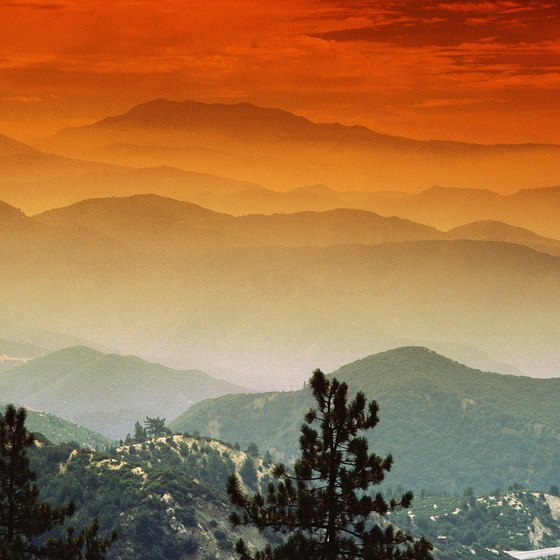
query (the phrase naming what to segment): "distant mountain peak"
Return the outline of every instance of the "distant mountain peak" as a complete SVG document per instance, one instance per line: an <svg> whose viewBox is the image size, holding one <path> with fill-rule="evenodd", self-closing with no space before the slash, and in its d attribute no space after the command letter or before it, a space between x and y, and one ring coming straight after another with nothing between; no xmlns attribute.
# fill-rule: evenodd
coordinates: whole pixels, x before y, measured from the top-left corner
<svg viewBox="0 0 560 560"><path fill-rule="evenodd" d="M501 195L490 189L484 189L457 187L448 187L439 185L435 185L421 192L418 196L425 194L454 194L459 195L472 194L473 196L488 195L495 197L501 197Z"/></svg>
<svg viewBox="0 0 560 560"><path fill-rule="evenodd" d="M193 203L178 200L155 194L150 193L119 197L107 197L88 199L64 207L46 211L38 216L49 218L56 215L87 214L96 214L108 212L112 214L116 212L125 212L131 216L138 217L154 215L160 215L170 218L175 216L198 215L210 217L230 217L229 215L213 211Z"/></svg>
<svg viewBox="0 0 560 560"><path fill-rule="evenodd" d="M102 353L87 346L78 345L64 348L50 353L36 360L46 359L50 360L54 358L86 358L97 359L106 355Z"/></svg>
<svg viewBox="0 0 560 560"><path fill-rule="evenodd" d="M0 223L9 221L13 221L17 220L26 219L25 214L20 210L4 202L0 201Z"/></svg>
<svg viewBox="0 0 560 560"><path fill-rule="evenodd" d="M0 133L0 156L25 155L29 155L37 153L33 148L14 139L4 135Z"/></svg>
<svg viewBox="0 0 560 560"><path fill-rule="evenodd" d="M437 374L441 371L447 370L441 367L451 365L458 367L469 369L468 367L458 363L426 347L420 346L404 346L371 355L344 366L334 373L343 375L347 369L352 370L357 366L365 366L370 367L378 373L389 372L392 376L396 370L403 374L417 374L425 375L427 371Z"/></svg>
<svg viewBox="0 0 560 560"><path fill-rule="evenodd" d="M267 137L285 140L339 141L341 133L350 142L376 142L381 140L413 146L420 146L428 143L406 138L379 133L362 125L346 125L335 122L315 122L305 117L280 108L264 107L245 102L239 103L209 103L191 100L175 101L158 98L137 105L122 114L105 118L90 125L66 128L59 132L57 136L78 131L112 129L120 130L146 128L162 132L176 132L182 130L189 133L234 134L239 138L249 138L257 140Z"/></svg>
<svg viewBox="0 0 560 560"><path fill-rule="evenodd" d="M426 358L440 360L453 361L445 356L427 347L421 346L414 346L406 346L394 348L371 356L371 357L380 356L405 356L409 358Z"/></svg>

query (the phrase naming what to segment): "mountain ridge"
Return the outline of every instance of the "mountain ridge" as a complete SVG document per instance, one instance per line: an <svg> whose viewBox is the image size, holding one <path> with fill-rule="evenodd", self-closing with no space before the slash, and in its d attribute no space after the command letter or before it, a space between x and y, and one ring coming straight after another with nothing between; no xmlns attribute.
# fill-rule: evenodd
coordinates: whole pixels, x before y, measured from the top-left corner
<svg viewBox="0 0 560 560"><path fill-rule="evenodd" d="M179 412L183 406L209 396L242 390L231 383L215 379L198 370L176 370L132 356L105 354L87 347L79 346L53 352L0 373L0 390L5 397L31 407L57 414L114 439L121 437L132 430L135 420L141 420L146 416L173 416L174 411Z"/></svg>
<svg viewBox="0 0 560 560"><path fill-rule="evenodd" d="M540 487L552 484L560 461L557 449L560 438L560 417L555 404L560 392L560 379L535 379L475 370L422 347L403 347L371 355L344 366L329 375L348 383L350 395L361 389L368 399L375 399L380 407L380 425L367 437L378 452L391 453L396 457L391 482L419 488L459 491L468 486L491 490L515 480ZM226 440L234 434L242 446L253 440L260 448L269 449L285 460L291 460L297 453L298 429L305 411L313 404L308 386L298 391L231 395L198 403L170 424L174 430L196 430L205 435ZM539 469L533 464L535 452L539 455Z"/></svg>
<svg viewBox="0 0 560 560"><path fill-rule="evenodd" d="M419 140L407 137L381 133L362 125L347 125L336 122L316 122L308 118L280 108L259 106L252 103L207 103L188 99L180 101L175 101L162 98L156 98L139 104L119 115L106 117L88 125L64 128L61 132L88 128L93 125L108 126L119 124L128 119L138 117L138 122L151 125L164 123L175 128L189 120L197 109L207 117L212 114L212 110L223 117L225 113L231 112L235 116L255 116L276 124L280 121L284 126L285 131L300 125L307 127L317 126L321 127L326 131L337 131L342 130L357 133L358 137L368 136L372 139L381 139L397 142L405 142L415 146L430 145L438 145L476 148L485 147L493 148L516 147L524 148L529 147L560 147L558 144L529 142L509 144L505 143L496 143L486 144L434 139L430 140ZM165 111L173 114L175 125L171 125L171 120L157 120L155 115L160 115ZM211 124L215 126L216 122L212 119ZM247 120L242 121L247 126Z"/></svg>
<svg viewBox="0 0 560 560"><path fill-rule="evenodd" d="M331 185L338 190L390 190L401 189L412 191L435 184L478 185L497 188L502 190L557 183L560 178L555 170L555 163L560 161L560 145L533 144L489 145L442 141L422 141L379 133L362 126L349 126L336 123L318 123L281 109L265 108L249 104L213 104L189 101L154 100L138 105L119 115L108 117L86 126L64 129L48 140L48 144L59 153L81 157L85 154L95 154L104 161L124 165L131 156L137 164L145 156L148 167L154 165L159 157L163 157L168 165L200 172L209 172L233 179L253 182L282 190L294 188L306 184L322 183ZM132 147L145 145L147 137L151 146L172 147L179 151L174 154L168 150L163 154ZM112 153L106 147L115 144L128 144L127 153ZM203 150L180 152L189 147L197 146Z"/></svg>

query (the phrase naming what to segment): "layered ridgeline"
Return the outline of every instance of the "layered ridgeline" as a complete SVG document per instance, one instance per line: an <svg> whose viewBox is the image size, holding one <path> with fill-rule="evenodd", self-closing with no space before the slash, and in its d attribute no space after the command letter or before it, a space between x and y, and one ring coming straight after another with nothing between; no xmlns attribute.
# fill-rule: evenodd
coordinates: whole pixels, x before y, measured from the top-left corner
<svg viewBox="0 0 560 560"><path fill-rule="evenodd" d="M42 203L47 202L51 204L62 204L70 200L57 185L57 181L65 181L69 185L74 184L78 177L90 174L111 174L120 168L115 166L63 157L38 150L0 134L0 198L18 206L41 207Z"/></svg>
<svg viewBox="0 0 560 560"><path fill-rule="evenodd" d="M291 214L233 216L208 210L193 204L153 195L140 195L129 197L85 200L74 205L45 212L35 217L34 221L44 225L59 228L94 231L135 249L153 249L154 254L165 252L175 255L197 248L205 250L212 248L219 250L235 247L276 246L321 246L347 244L360 244L373 245L385 242L444 239L446 235L433 228L395 217L388 218L366 211L340 209L324 212L306 212Z"/></svg>
<svg viewBox="0 0 560 560"><path fill-rule="evenodd" d="M498 221L486 220L463 224L446 232L402 218L382 216L373 212L341 208L320 212L312 211L267 215L260 214L235 217L201 208L197 205L154 195L139 195L128 197L85 200L73 205L48 211L37 216L34 220L56 227L91 230L129 244L143 238L144 242L156 243L156 251L161 251L164 242L176 250L180 247L189 248L197 245L206 248L213 242L217 247L273 245L284 246L329 245L357 243L371 245L389 242L424 240L458 240L462 239L514 243L553 255L560 255L560 240L541 236L530 230Z"/></svg>
<svg viewBox="0 0 560 560"><path fill-rule="evenodd" d="M188 204L147 195L120 199L93 200L31 218L20 215L12 226L0 223L0 259L9 264L0 277L0 309L3 319L3 338L13 338L24 326L68 334L129 354L139 355L180 368L195 367L216 376L224 373L248 386L298 387L316 365L330 370L373 351L404 345L424 345L490 370L498 363L513 364L520 371L542 377L559 372L560 259L521 245L498 241L448 240L443 232L408 221L348 210L290 215L233 217ZM448 349L460 346L473 349L458 354ZM488 354L487 361L473 359Z"/></svg>
<svg viewBox="0 0 560 560"><path fill-rule="evenodd" d="M172 418L197 401L240 391L235 385L215 379L197 370L178 371L131 356L107 355L85 347L74 347L48 354L0 374L0 393L3 399L36 409L56 414L114 439L122 438L132 430L135 420L143 420L146 416Z"/></svg>
<svg viewBox="0 0 560 560"><path fill-rule="evenodd" d="M328 210L343 207L373 211L385 215L395 215L445 229L480 220L497 220L534 230L543 236L560 237L558 214L560 146L547 145L480 145L446 142L424 142L378 134L366 128L314 123L286 112L247 105L211 105L189 102L179 103L157 100L133 108L128 113L79 128L65 130L43 144L46 152L57 150L67 157L51 155L0 135L0 199L33 213L90 197L127 195L151 192L201 204L214 210L237 214Z"/></svg>
<svg viewBox="0 0 560 560"><path fill-rule="evenodd" d="M532 488L545 489L557 483L560 466L560 415L557 404L560 393L560 379L541 380L482 372L469 368L424 348L406 347L371 356L343 367L333 374L350 385L350 393L362 389L368 398L376 399L380 406L380 424L367 435L376 452L394 454L395 464L388 480L389 485L401 484L416 490L457 492L470 485L483 492L506 487L516 480ZM311 393L305 388L297 392L232 395L197 404L172 423L173 430L194 431L225 440L237 440L242 446L252 441L279 457L290 460L298 453L298 432L305 412L312 404Z"/></svg>
<svg viewBox="0 0 560 560"><path fill-rule="evenodd" d="M234 201L242 195L250 197L273 192L254 183L229 179L212 174L173 168L157 163L155 167L137 169L129 166L116 166L56 156L40 151L0 135L0 199L29 213L37 213L54 207L77 202L85 198L132 195L140 193L152 193L211 205L221 199Z"/></svg>
<svg viewBox="0 0 560 560"><path fill-rule="evenodd" d="M556 146L534 145L505 145L489 146L449 142L423 142L376 133L364 127L317 123L278 109L268 109L248 104L208 104L189 101L175 102L158 99L135 107L124 114L108 118L91 125L63 130L45 143L48 148L69 155L96 159L100 161L145 167L163 164L190 170L212 173L239 180L251 181L281 189L320 183L326 184L338 190L380 190L395 189L415 190L439 184L467 187L475 185L511 189L559 184L560 148Z"/></svg>

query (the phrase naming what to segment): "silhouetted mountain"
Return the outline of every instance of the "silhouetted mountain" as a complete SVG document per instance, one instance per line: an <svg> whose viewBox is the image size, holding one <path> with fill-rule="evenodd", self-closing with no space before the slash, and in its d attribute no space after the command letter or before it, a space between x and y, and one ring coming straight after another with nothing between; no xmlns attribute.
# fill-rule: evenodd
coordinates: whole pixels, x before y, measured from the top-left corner
<svg viewBox="0 0 560 560"><path fill-rule="evenodd" d="M541 380L481 372L452 361L425 348L405 347L374 355L342 367L332 374L349 384L350 394L360 390L380 404L380 423L367 437L378 453L392 453L395 459L389 483L437 491L458 492L468 485L484 491L510 484L512 479L536 488L546 487L555 480L560 461L557 450L560 437L560 414L556 405L560 391L560 379ZM203 434L227 440L233 438L242 445L254 441L259 447L288 458L297 455L299 426L306 411L313 404L310 391L306 388L297 392L231 395L199 403L171 423L174 430L198 430Z"/></svg>
<svg viewBox="0 0 560 560"><path fill-rule="evenodd" d="M509 225L502 222L490 221L481 221L454 228L447 233L447 237L451 239L465 239L506 242L515 243L529 247L539 251L555 255L560 255L560 240L547 238L540 236L529 230Z"/></svg>
<svg viewBox="0 0 560 560"><path fill-rule="evenodd" d="M459 186L485 185L499 189L556 184L560 178L556 170L560 157L560 147L544 145L502 145L492 146L436 141L426 142L380 134L363 127L313 122L285 111L263 108L248 104L207 104L190 101L176 102L159 99L136 106L124 114L104 119L92 125L64 130L48 141L50 148L66 155L95 157L96 153L106 162L128 164L132 146L151 146L143 165L153 166L157 160L154 154L156 147L166 150L161 163L185 169L210 173L285 189L303 184L325 183L339 190L374 190L426 188L434 184L451 184ZM128 155L117 151L112 157L108 147L116 143L129 146ZM133 151L135 166L142 162L142 148Z"/></svg>
<svg viewBox="0 0 560 560"><path fill-rule="evenodd" d="M115 166L63 157L43 152L5 136L0 135L0 159L1 163L0 170L0 198L7 200L12 200L6 195L17 189L16 183L31 183L37 181L44 181L48 179L68 177L74 177L86 172L114 169ZM39 193L43 195L47 193Z"/></svg>
<svg viewBox="0 0 560 560"><path fill-rule="evenodd" d="M36 217L38 222L65 228L79 228L97 232L129 244L152 246L155 252L170 252L172 246L179 252L196 247L216 246L221 249L232 246L288 245L292 246L317 245L321 246L350 243L377 244L382 242L427 239L440 239L445 236L435 229L398 218L386 218L369 212L340 209L322 213L306 212L293 214L253 215L235 217L210 211L192 204L151 195L138 195L134 197L87 200L71 206L46 212Z"/></svg>
<svg viewBox="0 0 560 560"><path fill-rule="evenodd" d="M0 374L0 392L4 399L62 416L107 436L117 439L132 431L135 420L142 420L147 416L172 418L186 407L200 400L241 390L234 385L214 379L199 370L178 371L131 356L106 355L85 347L75 347L49 354Z"/></svg>
<svg viewBox="0 0 560 560"><path fill-rule="evenodd" d="M210 104L192 101L175 102L162 99L155 99L134 107L124 114L103 119L94 125L93 131L127 129L132 126L141 129L148 128L174 132L187 130L191 133L228 135L234 130L240 139L276 140L337 141L342 133L355 142L378 140L402 143L409 145L422 145L417 141L376 133L364 127L356 126L350 127L339 124L316 124L305 118L280 109L259 107L249 103L231 104L214 103ZM91 125L66 129L58 134L58 138L85 130L92 130Z"/></svg>
<svg viewBox="0 0 560 560"><path fill-rule="evenodd" d="M14 221L25 220L25 215L18 209L1 201L0 202L0 227L3 227L7 225L12 225Z"/></svg>
<svg viewBox="0 0 560 560"><path fill-rule="evenodd" d="M5 158L5 157L14 156L37 155L39 152L28 146L4 135L0 134L0 157Z"/></svg>

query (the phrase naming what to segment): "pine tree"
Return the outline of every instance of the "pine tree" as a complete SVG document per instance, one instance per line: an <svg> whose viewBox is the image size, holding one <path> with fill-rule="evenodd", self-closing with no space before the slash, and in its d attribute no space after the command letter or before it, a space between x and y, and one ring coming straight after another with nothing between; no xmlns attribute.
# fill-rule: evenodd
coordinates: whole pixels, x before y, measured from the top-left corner
<svg viewBox="0 0 560 560"><path fill-rule="evenodd" d="M16 410L13 405L7 405L4 415L0 413L0 559L21 560L38 558L78 560L83 558L92 559L102 559L105 552L116 537L115 533L109 538L103 538L98 535L99 528L96 521L75 536L74 529L69 528L65 539L50 539L46 541L44 535L74 514L76 508L72 502L58 509L46 503L38 503L39 489L35 481L36 475L30 468L26 450L35 444L35 436L27 431L25 426L26 412L23 408Z"/></svg>
<svg viewBox="0 0 560 560"><path fill-rule="evenodd" d="M300 437L301 457L296 461L293 474L282 465L276 465L274 471L276 483L270 483L266 497L258 493L251 498L246 495L237 476L232 474L228 481L228 492L231 503L242 511L241 515L233 513L230 518L234 525L253 524L261 530L268 528L288 537L285 543L275 548L269 546L263 551L252 553L240 539L235 548L243 560L332 560L353 559L376 560L403 559L430 560L432 545L423 539L415 540L404 532L394 528L386 519L388 513L399 507L408 508L413 497L409 491L398 500L387 502L380 493L372 495L370 487L380 484L394 462L390 455L384 458L369 453L368 444L361 432L375 427L378 422L378 406L374 400L368 404L363 393L359 391L354 400L348 403L348 386L333 379L329 381L320 370L316 370L309 382L318 407L306 414Z"/></svg>
<svg viewBox="0 0 560 560"><path fill-rule="evenodd" d="M135 432L134 439L136 442L141 443L145 441L147 437L146 430L140 423L139 421L136 421L134 428Z"/></svg>
<svg viewBox="0 0 560 560"><path fill-rule="evenodd" d="M144 422L145 428L145 434L150 437L155 438L161 437L170 433L170 431L165 425L165 418L159 418L161 417L154 418L146 417Z"/></svg>

